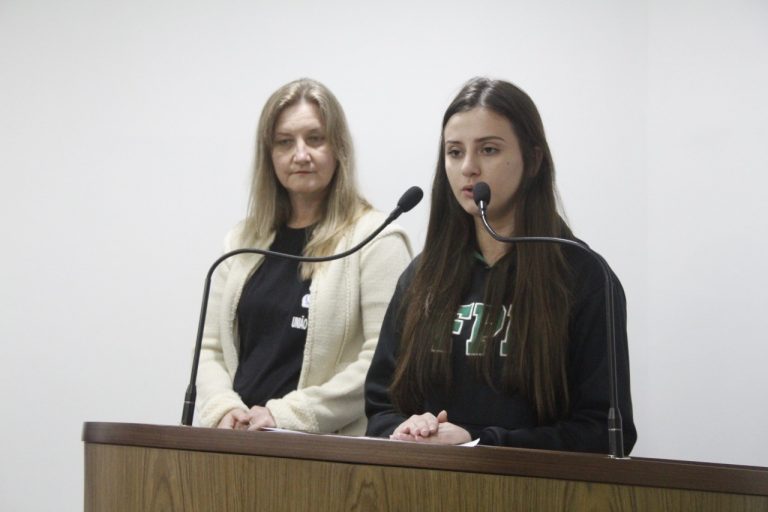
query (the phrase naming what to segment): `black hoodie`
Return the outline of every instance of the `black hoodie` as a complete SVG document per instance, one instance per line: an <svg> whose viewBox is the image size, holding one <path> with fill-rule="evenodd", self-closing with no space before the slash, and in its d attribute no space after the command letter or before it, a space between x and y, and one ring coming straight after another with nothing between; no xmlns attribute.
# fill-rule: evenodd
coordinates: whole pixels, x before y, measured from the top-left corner
<svg viewBox="0 0 768 512"><path fill-rule="evenodd" d="M572 301L567 362L570 410L564 419L546 424L539 424L534 409L526 398L518 394L509 395L496 391L479 378L468 360L482 350L473 339L473 326L479 328L485 284L491 269L479 257L474 259L471 285L454 322L451 353L452 383L450 391L434 391L425 399L423 411L437 415L443 408L448 414L448 421L464 428L482 444L544 449L608 453L607 416L609 401L604 278L600 265L580 249L566 246L563 250L573 275ZM399 281L383 323L379 341L365 384L365 400L368 419L367 436L387 436L407 418L392 406L388 391L395 368L401 332L398 323L404 292L409 287L418 262L417 258L405 271ZM626 325L626 302L622 286L614 275L614 301L619 405L623 422L625 453L629 453L635 443L637 436L632 417Z"/></svg>

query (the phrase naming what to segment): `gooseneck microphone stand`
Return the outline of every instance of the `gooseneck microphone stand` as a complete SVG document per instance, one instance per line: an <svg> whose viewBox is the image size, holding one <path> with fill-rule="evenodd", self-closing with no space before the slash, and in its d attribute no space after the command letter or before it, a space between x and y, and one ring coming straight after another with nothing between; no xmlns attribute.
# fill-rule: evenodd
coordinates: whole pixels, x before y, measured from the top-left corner
<svg viewBox="0 0 768 512"><path fill-rule="evenodd" d="M182 425L191 426L193 419L196 400L196 382L204 328L212 278L214 271L222 262L231 257L241 254L259 254L267 256L273 256L306 262L324 262L343 258L354 253L370 242L388 225L403 213L409 211L419 203L423 196L423 191L415 186L408 189L400 198L396 207L382 224L366 238L354 247L341 253L329 256L315 257L288 254L267 250L252 248L238 249L224 254L213 263L208 272L205 281L190 379L186 392L182 415Z"/></svg>
<svg viewBox="0 0 768 512"><path fill-rule="evenodd" d="M530 243L537 242L561 244L576 247L592 256L600 264L605 282L607 355L609 366L609 408L607 421L608 425L609 454L610 458L625 459L622 420L618 404L618 387L614 314L613 280L607 263L602 256L584 244L577 241L563 238L542 236L505 237L498 234L490 225L487 219L487 209L491 196L490 187L484 182L477 182L473 188L474 200L480 211L483 224L486 230L495 240L505 243Z"/></svg>

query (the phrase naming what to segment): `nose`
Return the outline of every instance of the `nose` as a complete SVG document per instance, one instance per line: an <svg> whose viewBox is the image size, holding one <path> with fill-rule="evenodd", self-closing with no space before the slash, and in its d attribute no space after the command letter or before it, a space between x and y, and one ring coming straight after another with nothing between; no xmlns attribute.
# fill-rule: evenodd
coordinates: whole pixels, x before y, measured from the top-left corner
<svg viewBox="0 0 768 512"><path fill-rule="evenodd" d="M465 157L462 162L461 169L462 175L468 177L476 175L480 173L479 165L477 159L471 153L467 153Z"/></svg>
<svg viewBox="0 0 768 512"><path fill-rule="evenodd" d="M296 143L295 149L294 160L301 163L309 161L309 154L307 145L303 139L298 139Z"/></svg>

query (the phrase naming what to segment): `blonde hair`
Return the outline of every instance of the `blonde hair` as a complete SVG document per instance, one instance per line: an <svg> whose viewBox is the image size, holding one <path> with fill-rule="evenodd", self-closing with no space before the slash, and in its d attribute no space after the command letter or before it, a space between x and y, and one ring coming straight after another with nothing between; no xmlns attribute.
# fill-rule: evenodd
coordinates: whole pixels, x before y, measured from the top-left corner
<svg viewBox="0 0 768 512"><path fill-rule="evenodd" d="M326 256L332 254L341 239L361 214L370 209L370 205L357 191L353 147L344 112L339 102L327 87L312 79L303 78L286 84L273 93L267 101L262 111L257 129L256 151L247 217L245 223L245 242L251 244L256 240L266 237L289 221L291 214L291 205L287 192L277 179L272 157L275 125L281 113L287 108L304 101L317 105L325 130L325 136L335 156L337 163L321 215L304 250L305 256ZM319 264L301 263L301 274L304 279L310 279Z"/></svg>

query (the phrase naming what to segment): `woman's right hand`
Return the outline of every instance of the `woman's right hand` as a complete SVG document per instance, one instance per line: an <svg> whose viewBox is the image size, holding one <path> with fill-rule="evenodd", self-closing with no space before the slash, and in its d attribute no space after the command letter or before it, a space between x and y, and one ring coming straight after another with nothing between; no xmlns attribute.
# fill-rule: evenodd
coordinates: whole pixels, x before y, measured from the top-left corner
<svg viewBox="0 0 768 512"><path fill-rule="evenodd" d="M411 441L421 438L426 438L437 433L439 428L439 424L447 421L447 412L443 410L436 416L430 413L426 413L419 415L413 415L407 420L398 426L390 437L390 439Z"/></svg>
<svg viewBox="0 0 768 512"><path fill-rule="evenodd" d="M247 430L249 426L250 416L250 412L239 408L235 408L226 413L218 424L216 428L240 430Z"/></svg>
<svg viewBox="0 0 768 512"><path fill-rule="evenodd" d="M429 413L413 416L398 426L390 437L390 439L405 441L423 442L437 444L455 445L460 444L467 443L472 440L469 432L463 428L448 421L448 416L446 411L442 410L436 417Z"/></svg>

